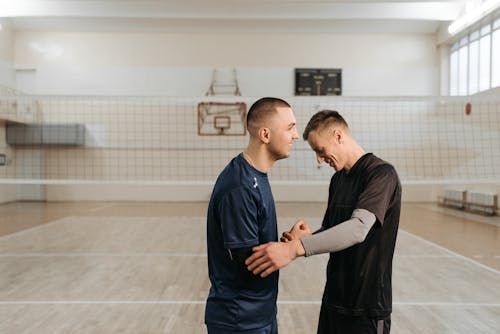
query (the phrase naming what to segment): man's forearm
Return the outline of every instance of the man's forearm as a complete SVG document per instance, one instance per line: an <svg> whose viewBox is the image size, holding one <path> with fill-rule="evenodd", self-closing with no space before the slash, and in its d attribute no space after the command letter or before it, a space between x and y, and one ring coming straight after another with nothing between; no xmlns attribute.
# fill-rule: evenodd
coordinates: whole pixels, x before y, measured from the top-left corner
<svg viewBox="0 0 500 334"><path fill-rule="evenodd" d="M300 239L305 251L305 256L310 256L316 254L335 252L342 250L364 241L369 231L376 221L375 215L369 211L362 209L356 209L350 219L340 224L328 229L322 231L318 231L314 234Z"/></svg>

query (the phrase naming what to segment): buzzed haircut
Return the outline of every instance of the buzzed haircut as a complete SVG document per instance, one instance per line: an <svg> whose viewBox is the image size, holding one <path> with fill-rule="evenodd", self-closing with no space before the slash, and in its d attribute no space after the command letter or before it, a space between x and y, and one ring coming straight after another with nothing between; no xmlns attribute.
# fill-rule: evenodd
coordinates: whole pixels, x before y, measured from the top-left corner
<svg viewBox="0 0 500 334"><path fill-rule="evenodd" d="M303 133L303 139L307 141L310 133L317 130L321 130L333 124L339 125L348 129L349 129L348 125L344 118L336 111L332 110L322 110L313 115L309 121Z"/></svg>
<svg viewBox="0 0 500 334"><path fill-rule="evenodd" d="M247 128L250 132L255 125L261 124L268 116L273 114L277 112L276 108L281 107L290 107L289 103L281 99L272 97L265 97L260 99L253 103L249 110L247 114Z"/></svg>

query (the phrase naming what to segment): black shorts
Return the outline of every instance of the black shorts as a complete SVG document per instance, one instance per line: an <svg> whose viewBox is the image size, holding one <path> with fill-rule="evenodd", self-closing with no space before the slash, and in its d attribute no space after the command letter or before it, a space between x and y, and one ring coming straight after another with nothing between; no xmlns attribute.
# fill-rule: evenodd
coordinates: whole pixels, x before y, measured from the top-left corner
<svg viewBox="0 0 500 334"><path fill-rule="evenodd" d="M369 318L365 316L349 316L337 313L330 310L326 307L322 305L319 320L317 333L320 334L390 334L391 320L390 315L386 318L381 320Z"/></svg>

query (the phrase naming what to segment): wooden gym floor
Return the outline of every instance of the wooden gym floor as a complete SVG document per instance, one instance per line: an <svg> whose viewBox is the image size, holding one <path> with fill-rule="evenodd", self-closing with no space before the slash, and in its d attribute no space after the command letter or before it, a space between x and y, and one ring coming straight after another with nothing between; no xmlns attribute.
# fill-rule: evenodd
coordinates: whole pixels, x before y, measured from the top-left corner
<svg viewBox="0 0 500 334"><path fill-rule="evenodd" d="M0 205L0 333L10 334L31 333L131 333L204 333L204 303L209 287L206 262L205 225L206 203L43 203L18 202ZM479 216L441 208L433 204L404 203L394 262L393 284L394 302L392 333L500 333L500 218ZM325 273L326 254L296 261L281 271L278 320L280 333L315 333ZM279 232L288 229L298 217L305 218L315 227L319 226L324 210L323 203L277 203Z"/></svg>

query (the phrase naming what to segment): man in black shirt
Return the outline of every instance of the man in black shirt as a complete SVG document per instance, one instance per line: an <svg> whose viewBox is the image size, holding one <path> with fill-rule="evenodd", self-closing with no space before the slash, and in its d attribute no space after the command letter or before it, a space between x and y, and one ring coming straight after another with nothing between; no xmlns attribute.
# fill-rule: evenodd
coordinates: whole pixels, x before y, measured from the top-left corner
<svg viewBox="0 0 500 334"><path fill-rule="evenodd" d="M254 254L247 259L248 269L264 277L288 264L298 256L309 256L322 253L331 253L327 268L327 280L323 296L317 333L370 333L385 334L390 332L392 305L392 262L399 222L401 202L401 187L399 178L393 166L370 153L366 153L362 147L354 140L343 117L336 111L323 110L312 116L302 136L316 153L318 163L325 162L336 170L330 182L328 205L321 228L312 234L307 222L298 221L289 232L283 233L282 243L269 243L254 247Z"/></svg>

